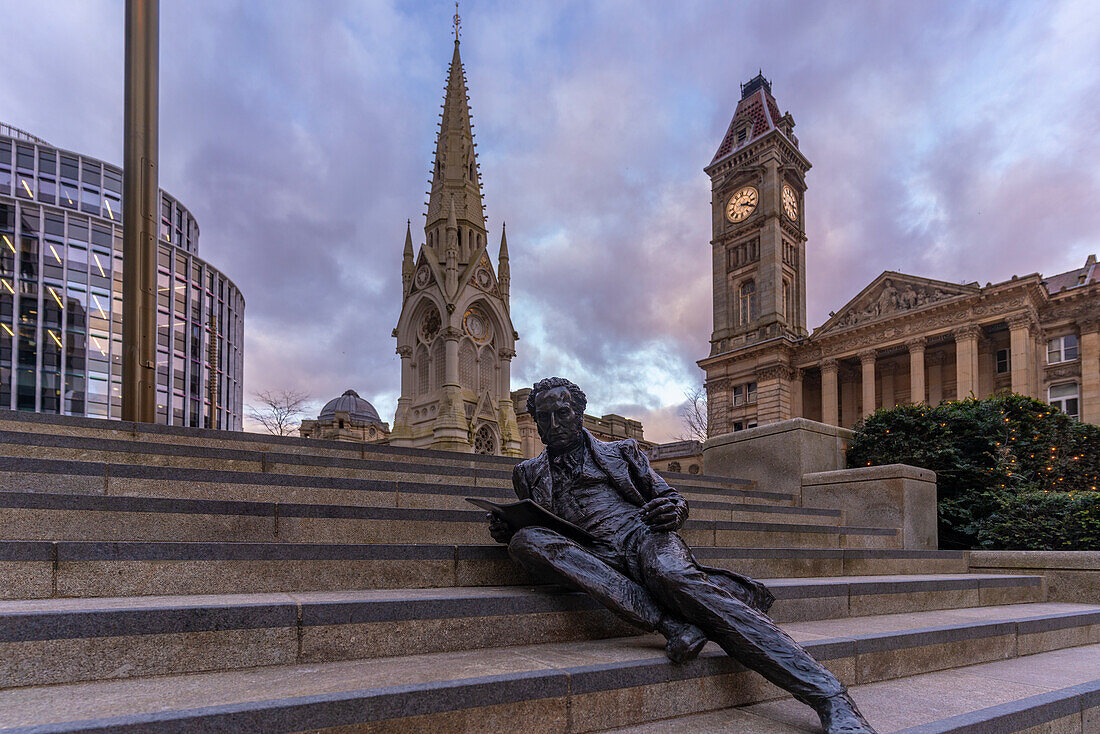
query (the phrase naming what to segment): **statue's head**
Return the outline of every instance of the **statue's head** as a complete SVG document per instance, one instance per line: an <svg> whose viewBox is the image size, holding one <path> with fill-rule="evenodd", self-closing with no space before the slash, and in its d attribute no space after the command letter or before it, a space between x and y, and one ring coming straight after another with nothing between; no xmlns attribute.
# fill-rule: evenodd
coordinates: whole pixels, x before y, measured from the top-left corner
<svg viewBox="0 0 1100 734"><path fill-rule="evenodd" d="M553 452L565 450L577 444L583 438L583 416L588 402L584 392L572 382L560 377L552 377L541 380L534 385L526 404L527 411L535 421L541 440Z"/></svg>

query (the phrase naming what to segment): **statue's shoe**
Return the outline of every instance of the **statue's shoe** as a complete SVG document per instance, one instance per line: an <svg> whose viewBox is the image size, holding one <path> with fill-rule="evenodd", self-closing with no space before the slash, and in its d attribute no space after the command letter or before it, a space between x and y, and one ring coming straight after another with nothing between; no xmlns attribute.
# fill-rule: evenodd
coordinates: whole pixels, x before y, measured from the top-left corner
<svg viewBox="0 0 1100 734"><path fill-rule="evenodd" d="M704 633L696 626L667 617L664 617L658 627L659 631L667 638L666 655L673 663L681 664L696 658L708 640Z"/></svg>
<svg viewBox="0 0 1100 734"><path fill-rule="evenodd" d="M855 703L848 694L844 693L828 698L818 710L824 734L877 734L860 712Z"/></svg>

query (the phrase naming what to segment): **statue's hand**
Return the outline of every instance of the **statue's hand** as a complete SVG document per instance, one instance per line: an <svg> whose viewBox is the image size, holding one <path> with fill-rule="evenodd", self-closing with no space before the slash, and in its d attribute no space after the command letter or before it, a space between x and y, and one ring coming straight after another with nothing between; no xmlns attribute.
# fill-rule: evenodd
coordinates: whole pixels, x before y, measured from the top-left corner
<svg viewBox="0 0 1100 734"><path fill-rule="evenodd" d="M509 524L501 518L492 513L488 513L489 527L489 531L492 538L499 543L508 543L511 539L514 533Z"/></svg>
<svg viewBox="0 0 1100 734"><path fill-rule="evenodd" d="M664 497L658 497L645 504L642 508L642 516L644 521L655 530L669 532L677 530L681 525L679 514L673 501Z"/></svg>

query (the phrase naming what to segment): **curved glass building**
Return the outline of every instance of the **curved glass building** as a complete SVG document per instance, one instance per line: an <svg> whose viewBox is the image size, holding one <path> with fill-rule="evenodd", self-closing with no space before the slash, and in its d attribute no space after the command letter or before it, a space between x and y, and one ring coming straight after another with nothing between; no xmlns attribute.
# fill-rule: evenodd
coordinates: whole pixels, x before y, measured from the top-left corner
<svg viewBox="0 0 1100 734"><path fill-rule="evenodd" d="M121 413L122 339L122 169L107 163L55 147L23 131L0 124L0 408L118 419ZM197 256L199 227L187 208L163 191L160 195L160 220L157 283L157 422L174 425L242 430L244 300L234 282Z"/></svg>

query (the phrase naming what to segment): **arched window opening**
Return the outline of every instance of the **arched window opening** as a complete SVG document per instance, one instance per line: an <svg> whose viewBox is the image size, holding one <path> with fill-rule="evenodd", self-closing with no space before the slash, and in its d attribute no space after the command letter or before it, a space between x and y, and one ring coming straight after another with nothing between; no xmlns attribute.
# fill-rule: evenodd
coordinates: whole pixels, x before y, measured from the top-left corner
<svg viewBox="0 0 1100 734"><path fill-rule="evenodd" d="M433 344L431 352L432 373L432 389L440 389L445 381L445 348L444 339L438 337Z"/></svg>
<svg viewBox="0 0 1100 734"><path fill-rule="evenodd" d="M492 391L495 374L495 363L492 348L483 348L481 352L478 367L479 376L478 385L479 391Z"/></svg>
<svg viewBox="0 0 1100 734"><path fill-rule="evenodd" d="M744 281L740 286L738 299L739 309L739 325L743 326L749 324L756 316L756 295L755 284L753 280Z"/></svg>
<svg viewBox="0 0 1100 734"><path fill-rule="evenodd" d="M476 454L491 455L496 454L496 445L495 436L489 424L482 424L475 434L474 443L474 449Z"/></svg>
<svg viewBox="0 0 1100 734"><path fill-rule="evenodd" d="M477 390L476 356L474 348L471 342L464 339L460 347L459 354L459 372L460 384L465 388L473 390Z"/></svg>
<svg viewBox="0 0 1100 734"><path fill-rule="evenodd" d="M429 356L427 348L421 344L417 351L416 356L417 384L417 393L423 395L429 391Z"/></svg>

